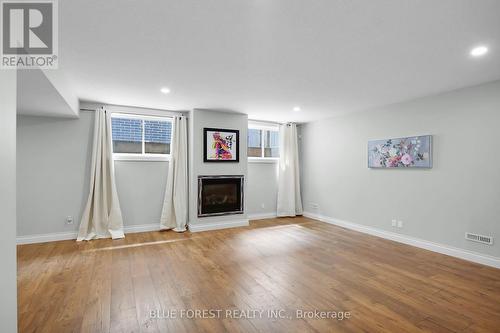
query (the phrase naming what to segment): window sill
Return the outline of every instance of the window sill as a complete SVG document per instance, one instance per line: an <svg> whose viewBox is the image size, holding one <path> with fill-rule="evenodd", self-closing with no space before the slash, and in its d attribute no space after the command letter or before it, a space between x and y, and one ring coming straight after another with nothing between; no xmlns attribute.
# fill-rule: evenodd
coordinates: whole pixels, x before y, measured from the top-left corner
<svg viewBox="0 0 500 333"><path fill-rule="evenodd" d="M127 154L114 154L113 156L113 160L116 161L135 161L142 162L140 161L147 162L166 162L170 161L170 155L164 156L152 155L154 156Z"/></svg>
<svg viewBox="0 0 500 333"><path fill-rule="evenodd" d="M275 164L279 162L279 158L264 158L252 157L248 157L248 163L260 163Z"/></svg>

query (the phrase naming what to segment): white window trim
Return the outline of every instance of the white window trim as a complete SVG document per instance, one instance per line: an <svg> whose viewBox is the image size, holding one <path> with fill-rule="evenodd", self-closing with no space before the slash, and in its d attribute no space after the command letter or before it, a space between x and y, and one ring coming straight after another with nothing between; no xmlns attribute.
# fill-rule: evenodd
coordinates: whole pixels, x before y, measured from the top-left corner
<svg viewBox="0 0 500 333"><path fill-rule="evenodd" d="M158 161L160 162L165 161L169 161L171 160L171 156L169 153L168 155L164 154L139 154L117 153L113 153L113 160L116 161Z"/></svg>
<svg viewBox="0 0 500 333"><path fill-rule="evenodd" d="M249 121L248 126L248 128L253 129L269 130L274 131L279 131L279 125L277 124L271 125L273 124L264 123L260 123L253 121Z"/></svg>
<svg viewBox="0 0 500 333"><path fill-rule="evenodd" d="M140 119L140 120L144 119L149 120L153 120L172 121L173 117L171 116L164 116L148 115L136 114L126 113L115 112L111 113L111 118L121 118L136 119Z"/></svg>
<svg viewBox="0 0 500 333"><path fill-rule="evenodd" d="M248 162L251 163L277 163L279 162L279 158L273 157L248 157Z"/></svg>
<svg viewBox="0 0 500 333"><path fill-rule="evenodd" d="M145 149L145 142L144 138L145 134L144 125L144 121L142 124L142 153L112 153L112 157L114 161L156 161L163 162L171 160L171 154L150 154L144 153ZM111 113L111 118L124 118L129 119L150 120L169 121L172 125L172 133L174 124L173 121L173 117L169 116L157 116L137 114L124 113L116 112Z"/></svg>
<svg viewBox="0 0 500 333"><path fill-rule="evenodd" d="M279 157L264 157L264 131L275 131L279 132L279 126L278 124L274 125L268 124L262 124L255 122L249 122L248 127L248 129L252 129L261 130L261 156L259 157L248 157L248 162L251 163L278 163L279 161Z"/></svg>

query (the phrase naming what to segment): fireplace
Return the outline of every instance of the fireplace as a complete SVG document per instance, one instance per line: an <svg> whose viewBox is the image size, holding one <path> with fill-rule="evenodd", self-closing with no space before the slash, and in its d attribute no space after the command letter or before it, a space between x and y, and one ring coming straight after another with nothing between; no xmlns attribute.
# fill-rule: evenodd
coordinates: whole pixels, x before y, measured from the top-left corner
<svg viewBox="0 0 500 333"><path fill-rule="evenodd" d="M244 176L240 175L235 176L198 176L198 217L217 216L236 214L243 214L243 208L244 196L243 192L244 182Z"/></svg>

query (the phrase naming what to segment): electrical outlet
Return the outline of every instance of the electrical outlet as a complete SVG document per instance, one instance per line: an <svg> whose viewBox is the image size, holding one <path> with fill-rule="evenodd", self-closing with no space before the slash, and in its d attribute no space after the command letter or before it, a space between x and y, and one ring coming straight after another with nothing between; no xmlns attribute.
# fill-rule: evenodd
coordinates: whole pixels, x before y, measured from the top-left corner
<svg viewBox="0 0 500 333"><path fill-rule="evenodd" d="M310 203L311 208L314 209L319 209L319 204L317 203Z"/></svg>
<svg viewBox="0 0 500 333"><path fill-rule="evenodd" d="M403 221L398 221L397 224L398 228L403 228Z"/></svg>
<svg viewBox="0 0 500 333"><path fill-rule="evenodd" d="M74 223L74 220L72 216L67 216L66 219L66 224L70 225Z"/></svg>
<svg viewBox="0 0 500 333"><path fill-rule="evenodd" d="M265 204L263 203L261 203L261 208L264 209L265 209Z"/></svg>
<svg viewBox="0 0 500 333"><path fill-rule="evenodd" d="M397 227L397 220L393 219L391 222L391 226L393 227Z"/></svg>

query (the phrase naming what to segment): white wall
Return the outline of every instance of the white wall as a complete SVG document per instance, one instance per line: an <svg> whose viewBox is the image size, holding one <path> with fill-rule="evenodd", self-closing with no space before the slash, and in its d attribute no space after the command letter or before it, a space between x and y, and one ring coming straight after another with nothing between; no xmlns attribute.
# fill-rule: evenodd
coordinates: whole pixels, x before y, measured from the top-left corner
<svg viewBox="0 0 500 333"><path fill-rule="evenodd" d="M198 185L197 180L199 175L244 175L246 183L245 186L245 191L248 186L247 167L247 140L248 116L244 114L229 113L209 110L193 110L190 114L190 162L190 182L189 215L189 223L193 230L199 225L212 225L224 223L231 223L237 220L241 221L247 219L247 202L245 202L245 213L241 214L215 217L209 217L197 218L197 197ZM207 163L203 162L203 127L216 128L222 128L240 130L239 162L229 163L224 162L220 163Z"/></svg>
<svg viewBox="0 0 500 333"><path fill-rule="evenodd" d="M81 216L88 194L94 116L93 112L80 112L80 119L71 119L25 116L18 116L17 147L18 151L17 162L18 182L17 186L18 216L17 235L22 236L63 232L75 232L78 228ZM115 167L117 186L125 226L159 223L168 167L168 162L124 161L116 161ZM64 224L67 216L74 216L74 225Z"/></svg>
<svg viewBox="0 0 500 333"><path fill-rule="evenodd" d="M0 76L0 141L2 144L0 170L0 209L1 215L0 224L1 228L0 237L0 261L2 265L2 272L0 276L0 332L17 332L17 303L16 262L16 145L16 71L11 70L7 71L3 70Z"/></svg>
<svg viewBox="0 0 500 333"><path fill-rule="evenodd" d="M310 123L302 126L302 186L304 207L306 211L359 224L404 234L426 240L494 256L500 257L500 155L497 150L500 139L500 81L453 92L340 117ZM425 134L433 134L433 169L367 169L367 140L380 139ZM494 236L496 241L493 247L464 240L465 231ZM400 229L391 227L391 218L404 221L404 228ZM319 204L319 210L312 209L311 203Z"/></svg>
<svg viewBox="0 0 500 333"><path fill-rule="evenodd" d="M78 118L79 113L78 106L78 100L71 90L71 86L65 82L64 74L60 71L37 69L33 69L27 70L19 70L18 75L17 114L39 116L47 116L73 118Z"/></svg>

